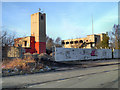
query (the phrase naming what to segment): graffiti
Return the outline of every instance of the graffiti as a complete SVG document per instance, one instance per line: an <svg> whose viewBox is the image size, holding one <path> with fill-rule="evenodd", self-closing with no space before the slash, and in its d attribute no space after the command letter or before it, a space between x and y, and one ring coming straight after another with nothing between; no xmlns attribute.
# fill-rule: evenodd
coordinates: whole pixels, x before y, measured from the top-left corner
<svg viewBox="0 0 120 90"><path fill-rule="evenodd" d="M79 54L81 55L85 55L85 50L82 51L81 50Z"/></svg>
<svg viewBox="0 0 120 90"><path fill-rule="evenodd" d="M98 56L96 54L96 50L92 50L91 55L92 56Z"/></svg>
<svg viewBox="0 0 120 90"><path fill-rule="evenodd" d="M111 58L113 57L111 57L112 53L112 50L110 49L104 49L106 50L102 49L74 49L74 52L73 50L72 52L73 48L65 49L67 48L59 48L57 50L59 51L55 52L56 54L55 58L56 56L56 61L60 61L64 60L68 61L77 60L89 60L93 59L91 60L96 59ZM60 52L59 53L59 54L56 53ZM115 56L118 57L118 55Z"/></svg>
<svg viewBox="0 0 120 90"><path fill-rule="evenodd" d="M102 56L106 56L106 54L107 54L104 50L102 54L104 55Z"/></svg>
<svg viewBox="0 0 120 90"><path fill-rule="evenodd" d="M84 56L84 60L88 59L89 57L88 56Z"/></svg>
<svg viewBox="0 0 120 90"><path fill-rule="evenodd" d="M65 56L66 56L66 60L67 59L71 58L70 53L70 51L66 51Z"/></svg>

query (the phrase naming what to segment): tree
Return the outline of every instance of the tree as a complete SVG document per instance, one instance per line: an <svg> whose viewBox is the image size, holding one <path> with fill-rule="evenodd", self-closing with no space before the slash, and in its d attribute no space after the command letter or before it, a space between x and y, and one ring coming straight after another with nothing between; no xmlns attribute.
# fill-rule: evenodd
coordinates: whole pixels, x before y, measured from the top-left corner
<svg viewBox="0 0 120 90"><path fill-rule="evenodd" d="M53 52L54 50L54 46L57 47L62 47L61 44L61 38L59 37L58 36L55 40L51 38L48 36L46 36L46 53L49 54Z"/></svg>
<svg viewBox="0 0 120 90"><path fill-rule="evenodd" d="M96 45L97 48L109 48L109 36L106 34L104 34L103 38L104 36L103 41L101 41L98 43Z"/></svg>
<svg viewBox="0 0 120 90"><path fill-rule="evenodd" d="M0 43L1 47L0 47L2 50L2 55L1 56L5 58L7 58L7 54L9 46L13 46L14 42L14 40L16 36L15 32L11 32L9 31L3 30L1 35L0 38Z"/></svg>
<svg viewBox="0 0 120 90"><path fill-rule="evenodd" d="M61 42L61 38L59 37L57 37L55 41L56 44L60 44Z"/></svg>
<svg viewBox="0 0 120 90"><path fill-rule="evenodd" d="M62 47L61 42L61 38L59 37L57 37L55 41L55 46L58 47Z"/></svg>
<svg viewBox="0 0 120 90"><path fill-rule="evenodd" d="M54 40L52 38L48 38L47 42L46 43L46 49L52 50L52 46L54 46Z"/></svg>
<svg viewBox="0 0 120 90"><path fill-rule="evenodd" d="M4 31L6 30L2 31L2 34L0 38L2 45L1 43L2 47L11 46L14 44L14 40L16 36L15 33L15 32L8 33L8 31Z"/></svg>
<svg viewBox="0 0 120 90"><path fill-rule="evenodd" d="M114 25L112 29L113 30L109 32L110 40L110 46L113 50L113 48L116 49L120 49L120 25Z"/></svg>

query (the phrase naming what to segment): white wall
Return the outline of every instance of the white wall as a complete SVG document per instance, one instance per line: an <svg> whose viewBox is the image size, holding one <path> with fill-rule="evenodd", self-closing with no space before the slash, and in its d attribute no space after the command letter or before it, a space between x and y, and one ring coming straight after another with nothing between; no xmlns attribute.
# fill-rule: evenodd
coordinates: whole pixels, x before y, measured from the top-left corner
<svg viewBox="0 0 120 90"><path fill-rule="evenodd" d="M120 50L116 49L115 49L113 53L113 57L116 58L120 58Z"/></svg>
<svg viewBox="0 0 120 90"><path fill-rule="evenodd" d="M112 50L110 49L86 49L72 48L56 48L55 53L55 61L66 61L81 60L86 60L95 59L99 59L112 58ZM92 51L93 52L95 53L93 54L94 56L91 55Z"/></svg>

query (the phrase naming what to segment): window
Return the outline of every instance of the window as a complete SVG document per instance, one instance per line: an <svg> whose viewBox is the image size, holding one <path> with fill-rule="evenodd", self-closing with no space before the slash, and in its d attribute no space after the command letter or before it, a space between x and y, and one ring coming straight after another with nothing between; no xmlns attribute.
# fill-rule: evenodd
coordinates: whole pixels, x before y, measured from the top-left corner
<svg viewBox="0 0 120 90"><path fill-rule="evenodd" d="M73 41L71 41L70 44L73 44Z"/></svg>
<svg viewBox="0 0 120 90"><path fill-rule="evenodd" d="M27 41L23 41L25 42L24 46L27 46Z"/></svg>
<svg viewBox="0 0 120 90"><path fill-rule="evenodd" d="M66 42L62 42L63 46L65 43Z"/></svg>
<svg viewBox="0 0 120 90"><path fill-rule="evenodd" d="M97 42L97 38L95 38L95 44Z"/></svg>
<svg viewBox="0 0 120 90"><path fill-rule="evenodd" d="M75 41L75 44L79 43L77 42L79 41Z"/></svg>
<svg viewBox="0 0 120 90"><path fill-rule="evenodd" d="M66 42L66 44L69 44L69 42Z"/></svg>
<svg viewBox="0 0 120 90"><path fill-rule="evenodd" d="M43 16L41 16L41 20L43 20Z"/></svg>
<svg viewBox="0 0 120 90"><path fill-rule="evenodd" d="M81 40L78 42L83 43L83 41Z"/></svg>

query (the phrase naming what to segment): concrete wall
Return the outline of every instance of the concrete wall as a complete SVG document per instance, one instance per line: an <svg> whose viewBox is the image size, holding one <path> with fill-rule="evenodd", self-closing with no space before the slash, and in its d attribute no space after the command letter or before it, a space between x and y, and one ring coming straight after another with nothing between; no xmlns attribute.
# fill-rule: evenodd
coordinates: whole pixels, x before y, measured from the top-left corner
<svg viewBox="0 0 120 90"><path fill-rule="evenodd" d="M113 58L120 58L120 50L116 49L113 51Z"/></svg>
<svg viewBox="0 0 120 90"><path fill-rule="evenodd" d="M35 36L35 40L36 44L35 42L35 48L38 54L42 53L46 53L46 14L44 13L38 12L31 15L31 36Z"/></svg>
<svg viewBox="0 0 120 90"><path fill-rule="evenodd" d="M112 50L110 49L86 49L72 48L56 48L55 53L55 61L65 61L80 60L84 60L99 59L103 59L112 58Z"/></svg>
<svg viewBox="0 0 120 90"><path fill-rule="evenodd" d="M64 48L85 48L90 49L94 47L96 47L96 44L100 42L101 41L103 41L106 35L105 33L100 33L102 34L87 35L87 37L74 39L62 40L62 45ZM81 47L82 43L79 41L83 41L83 44L85 41L86 45L82 47ZM69 43L72 41L73 41L73 43ZM77 41L78 41L78 43L74 43ZM92 45L91 46L91 44L92 44ZM95 46L94 45L95 43Z"/></svg>
<svg viewBox="0 0 120 90"><path fill-rule="evenodd" d="M38 42L46 42L46 14L44 13L38 12L31 15L31 36L35 36L35 41ZM42 17L42 18L41 19L41 17Z"/></svg>
<svg viewBox="0 0 120 90"><path fill-rule="evenodd" d="M13 44L17 47L19 47L18 44L23 47L30 48L30 43L31 45L30 40L31 37L30 36L26 37L25 37L14 39L15 44ZM25 41L27 41L27 45L25 47Z"/></svg>
<svg viewBox="0 0 120 90"><path fill-rule="evenodd" d="M9 47L6 53L7 53L7 57L20 57L20 59L25 51L23 48L19 47Z"/></svg>

